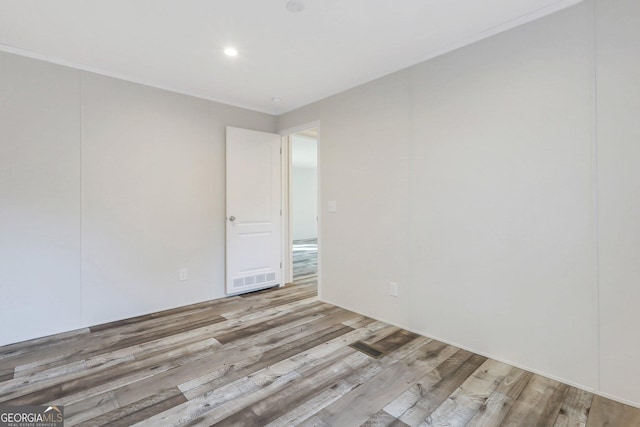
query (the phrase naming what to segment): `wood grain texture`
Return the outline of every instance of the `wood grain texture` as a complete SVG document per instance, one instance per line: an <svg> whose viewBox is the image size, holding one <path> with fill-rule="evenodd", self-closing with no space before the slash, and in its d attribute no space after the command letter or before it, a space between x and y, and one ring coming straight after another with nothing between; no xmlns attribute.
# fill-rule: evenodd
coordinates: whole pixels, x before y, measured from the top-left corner
<svg viewBox="0 0 640 427"><path fill-rule="evenodd" d="M594 396L588 418L587 427L623 427L640 426L640 410L618 402L599 396Z"/></svg>
<svg viewBox="0 0 640 427"><path fill-rule="evenodd" d="M317 284L318 264L318 252L317 239L293 240L292 250L293 272L293 281L297 284Z"/></svg>
<svg viewBox="0 0 640 427"><path fill-rule="evenodd" d="M551 379L539 376L533 376L516 401L504 420L501 425L514 427L553 426L560 412L561 406L570 388L569 386L560 383Z"/></svg>
<svg viewBox="0 0 640 427"><path fill-rule="evenodd" d="M513 404L530 380L533 374L518 368L512 368L498 387L485 401L474 416L467 425L469 427L487 427L499 425L510 411Z"/></svg>
<svg viewBox="0 0 640 427"><path fill-rule="evenodd" d="M0 404L64 404L67 426L296 426L486 426L539 426L562 427L640 426L639 410L487 358L318 301L314 281L306 269L299 285L290 285L169 310L6 346L0 348ZM385 353L377 360L348 346L360 340Z"/></svg>
<svg viewBox="0 0 640 427"><path fill-rule="evenodd" d="M1 370L0 371L0 383L5 381L12 380L14 377L14 368L6 368Z"/></svg>

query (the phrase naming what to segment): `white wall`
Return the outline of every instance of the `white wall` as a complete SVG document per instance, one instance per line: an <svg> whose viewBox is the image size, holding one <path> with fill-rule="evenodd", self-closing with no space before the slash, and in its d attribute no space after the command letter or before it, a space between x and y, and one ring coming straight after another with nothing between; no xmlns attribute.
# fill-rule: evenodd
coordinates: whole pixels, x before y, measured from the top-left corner
<svg viewBox="0 0 640 427"><path fill-rule="evenodd" d="M275 117L7 54L0 53L0 89L2 113L0 117L0 290L4 304L0 314L0 345L223 296L224 292L224 175L224 153L225 125L273 132ZM182 266L189 269L189 280L178 281L178 271Z"/></svg>
<svg viewBox="0 0 640 427"><path fill-rule="evenodd" d="M286 129L320 119L320 143L321 190L319 214L321 218L321 274L322 298L362 313L369 313L381 319L405 326L409 325L408 301L409 293L401 287L408 285L408 248L409 160L408 156L410 128L410 83L405 70L279 117L279 129ZM388 291L390 281L400 282L401 290L398 298L389 298ZM337 213L327 213L327 201L337 201Z"/></svg>
<svg viewBox="0 0 640 427"><path fill-rule="evenodd" d="M291 136L292 164L291 189L292 223L292 236L293 240L317 238L317 198L318 194L317 171L317 143L316 139L295 134Z"/></svg>
<svg viewBox="0 0 640 427"><path fill-rule="evenodd" d="M597 4L597 28L598 146L600 266L600 302L601 388L604 393L629 400L637 405L640 400L640 342L636 329L640 322L640 185L640 3L636 0L600 0Z"/></svg>
<svg viewBox="0 0 640 427"><path fill-rule="evenodd" d="M323 299L640 406L640 346L633 327L640 322L637 255L640 251L639 92L640 5L634 0L589 0L577 6L279 117L279 130L321 119L323 177L320 212L323 219ZM222 295L224 216L224 124L273 131L273 117L139 86L11 55L0 53L0 294L0 345ZM178 283L176 267L190 268L190 281ZM400 283L399 298L388 297L388 281ZM338 213L325 213L328 200L338 201Z"/></svg>
<svg viewBox="0 0 640 427"><path fill-rule="evenodd" d="M639 86L640 6L632 0L598 1L594 32L594 1L584 3L279 117L280 130L320 119L322 183L322 295L325 300L636 405L640 405L639 344L632 332L638 323L640 230L640 182L638 140ZM389 280L400 282L400 297L387 296ZM326 202L337 200L338 213L326 214Z"/></svg>
<svg viewBox="0 0 640 427"><path fill-rule="evenodd" d="M411 261L410 281L421 285L411 287L412 328L537 370L587 388L597 385L596 283L593 148L591 136L591 8L583 4L412 68L410 77L413 81L411 171L410 247ZM431 310L424 310L426 301L437 302Z"/></svg>
<svg viewBox="0 0 640 427"><path fill-rule="evenodd" d="M80 194L80 127L79 102L80 92L78 72L58 66L0 53L0 339L0 345L31 337L47 335L77 328L80 323L80 229L81 217Z"/></svg>

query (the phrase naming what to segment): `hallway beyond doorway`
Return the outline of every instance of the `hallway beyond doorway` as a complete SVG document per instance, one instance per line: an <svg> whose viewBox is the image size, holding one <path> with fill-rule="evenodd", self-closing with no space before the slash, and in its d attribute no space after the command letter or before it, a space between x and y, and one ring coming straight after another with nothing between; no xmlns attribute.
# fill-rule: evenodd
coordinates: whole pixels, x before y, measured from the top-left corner
<svg viewBox="0 0 640 427"><path fill-rule="evenodd" d="M293 282L296 284L317 284L318 256L317 238L308 239L293 240Z"/></svg>

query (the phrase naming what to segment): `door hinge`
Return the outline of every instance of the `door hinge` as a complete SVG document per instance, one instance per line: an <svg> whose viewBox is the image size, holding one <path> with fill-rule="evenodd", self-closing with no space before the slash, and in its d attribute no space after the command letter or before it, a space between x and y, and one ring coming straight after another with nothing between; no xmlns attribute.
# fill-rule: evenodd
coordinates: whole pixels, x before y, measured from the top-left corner
<svg viewBox="0 0 640 427"><path fill-rule="evenodd" d="M282 270L282 262L280 262L280 267Z"/></svg>

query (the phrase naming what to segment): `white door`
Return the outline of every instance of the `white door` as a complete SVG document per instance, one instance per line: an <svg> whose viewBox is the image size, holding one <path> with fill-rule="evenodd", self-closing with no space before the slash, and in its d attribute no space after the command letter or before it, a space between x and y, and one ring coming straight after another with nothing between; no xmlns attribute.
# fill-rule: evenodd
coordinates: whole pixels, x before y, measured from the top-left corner
<svg viewBox="0 0 640 427"><path fill-rule="evenodd" d="M279 135L231 127L226 127L226 294L237 294L282 284L281 260L282 246L281 201L281 139Z"/></svg>

